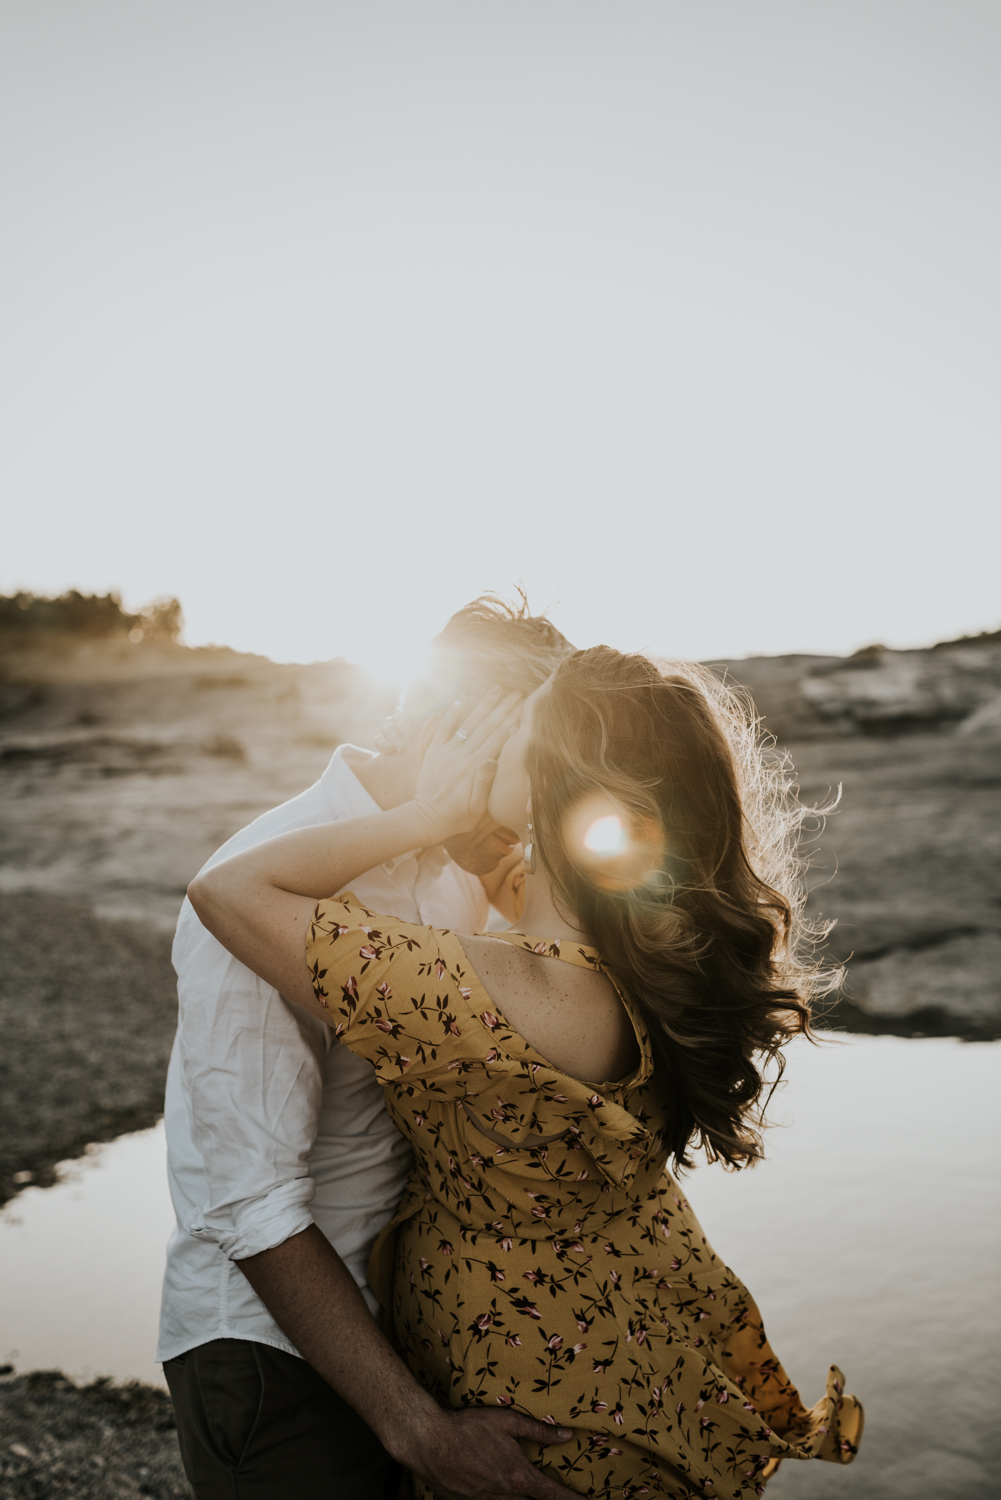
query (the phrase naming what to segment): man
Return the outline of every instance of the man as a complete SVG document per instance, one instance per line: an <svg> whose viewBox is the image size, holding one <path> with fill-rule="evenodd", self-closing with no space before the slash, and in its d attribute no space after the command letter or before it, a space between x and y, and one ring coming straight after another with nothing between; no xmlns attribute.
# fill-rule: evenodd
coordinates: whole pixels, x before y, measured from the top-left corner
<svg viewBox="0 0 1001 1500"><path fill-rule="evenodd" d="M517 1437L559 1442L561 1431L508 1411L442 1411L414 1379L379 1330L377 1301L365 1282L369 1249L399 1200L410 1163L409 1149L388 1119L372 1069L228 954L202 926L185 900L172 950L180 997L178 1030L169 1070L165 1106L170 1187L178 1221L168 1247L158 1351L175 1405L182 1457L197 1500L382 1500L396 1491L400 1464L421 1476L442 1500L509 1494L558 1500L567 1493L526 1462ZM485 596L457 613L433 643L430 672L408 694L376 754L342 745L315 786L245 828L218 851L208 866L286 831L396 807L410 798L436 712L460 695L476 700L493 685L530 694L572 648L549 621ZM473 932L485 928L491 901L512 920L517 836L485 820L472 836L389 862L351 884L366 905L408 920Z"/></svg>

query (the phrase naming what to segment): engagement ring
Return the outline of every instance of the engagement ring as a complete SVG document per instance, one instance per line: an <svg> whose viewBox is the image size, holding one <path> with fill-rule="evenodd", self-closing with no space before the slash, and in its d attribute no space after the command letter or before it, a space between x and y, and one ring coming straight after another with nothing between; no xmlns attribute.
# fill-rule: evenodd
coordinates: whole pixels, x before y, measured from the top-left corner
<svg viewBox="0 0 1001 1500"><path fill-rule="evenodd" d="M468 737L467 731L460 729L455 732L455 737L461 741L465 741Z"/></svg>

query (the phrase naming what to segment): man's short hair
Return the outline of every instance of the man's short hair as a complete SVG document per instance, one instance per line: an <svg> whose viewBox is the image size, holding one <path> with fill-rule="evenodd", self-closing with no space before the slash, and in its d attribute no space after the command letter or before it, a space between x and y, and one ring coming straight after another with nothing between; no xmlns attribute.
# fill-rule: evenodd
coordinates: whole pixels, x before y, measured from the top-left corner
<svg viewBox="0 0 1001 1500"><path fill-rule="evenodd" d="M458 698L477 699L493 685L529 694L543 684L573 647L545 615L532 615L525 593L519 589L517 602L511 603L492 593L484 594L455 613L430 645L428 669L407 690L403 704L407 712L424 715Z"/></svg>

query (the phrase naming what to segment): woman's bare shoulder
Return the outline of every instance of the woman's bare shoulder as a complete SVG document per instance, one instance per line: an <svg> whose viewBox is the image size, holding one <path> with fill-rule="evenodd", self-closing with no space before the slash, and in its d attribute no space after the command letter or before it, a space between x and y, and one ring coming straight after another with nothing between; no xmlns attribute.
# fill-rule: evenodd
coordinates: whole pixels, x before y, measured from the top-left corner
<svg viewBox="0 0 1001 1500"><path fill-rule="evenodd" d="M626 1074L637 1050L632 1024L613 985L604 974L566 963L484 935L459 935L459 942L493 1006L536 1051L559 1070L584 1081L617 1080Z"/></svg>

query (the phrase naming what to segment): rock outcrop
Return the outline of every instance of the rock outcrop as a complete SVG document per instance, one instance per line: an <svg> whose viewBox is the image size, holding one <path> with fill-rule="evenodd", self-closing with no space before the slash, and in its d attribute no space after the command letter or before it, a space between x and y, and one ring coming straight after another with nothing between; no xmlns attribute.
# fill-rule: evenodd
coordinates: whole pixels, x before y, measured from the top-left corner
<svg viewBox="0 0 1001 1500"><path fill-rule="evenodd" d="M897 652L874 646L845 659L795 656L714 663L715 668L749 689L766 728L793 756L805 800L820 805L842 788L839 808L828 821L811 870L810 910L837 921L830 943L832 954L848 964L848 983L829 1019L857 1030L995 1037L1001 1035L1001 632L919 651Z"/></svg>
<svg viewBox="0 0 1001 1500"><path fill-rule="evenodd" d="M749 689L769 731L783 744L835 737L887 737L957 728L965 735L1001 733L1001 636L1000 632L981 637L951 642L927 650L892 651L880 646L867 647L848 658L793 656L724 661L712 664Z"/></svg>

